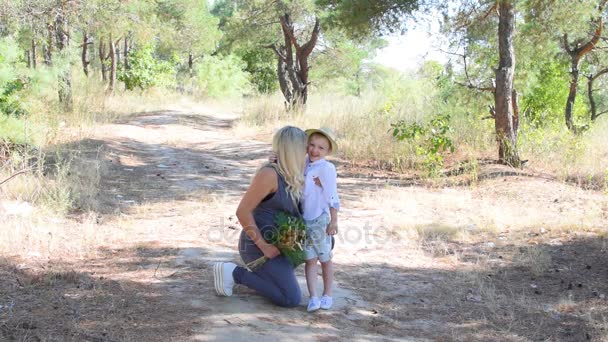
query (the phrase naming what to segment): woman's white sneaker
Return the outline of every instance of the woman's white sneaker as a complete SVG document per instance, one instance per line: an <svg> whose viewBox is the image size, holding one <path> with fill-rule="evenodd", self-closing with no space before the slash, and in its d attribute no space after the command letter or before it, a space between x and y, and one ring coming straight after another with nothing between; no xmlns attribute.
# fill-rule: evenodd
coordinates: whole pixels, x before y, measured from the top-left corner
<svg viewBox="0 0 608 342"><path fill-rule="evenodd" d="M231 296L233 292L233 288L235 284L235 282L232 274L237 265L233 263L229 262L218 262L214 264L214 281L215 289L218 295L223 296Z"/></svg>

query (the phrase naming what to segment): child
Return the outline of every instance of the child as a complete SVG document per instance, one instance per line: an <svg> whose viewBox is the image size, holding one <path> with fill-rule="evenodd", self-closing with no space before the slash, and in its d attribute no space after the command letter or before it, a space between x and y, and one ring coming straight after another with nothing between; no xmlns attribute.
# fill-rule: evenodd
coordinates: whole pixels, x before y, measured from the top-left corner
<svg viewBox="0 0 608 342"><path fill-rule="evenodd" d="M305 131L308 136L308 140L306 166L304 174L305 178L302 198L301 202L303 217L305 221L307 230L307 239L305 247L306 258L305 269L307 284L310 296L307 311L312 312L320 309L330 309L332 304L333 265L331 260L332 236L336 234L338 229L338 221L339 199L337 191L337 173L334 165L324 158L337 150L337 145L330 131L323 128L321 129L310 129ZM316 290L317 270L317 260L321 262L322 274L324 286L323 295L319 300Z"/></svg>

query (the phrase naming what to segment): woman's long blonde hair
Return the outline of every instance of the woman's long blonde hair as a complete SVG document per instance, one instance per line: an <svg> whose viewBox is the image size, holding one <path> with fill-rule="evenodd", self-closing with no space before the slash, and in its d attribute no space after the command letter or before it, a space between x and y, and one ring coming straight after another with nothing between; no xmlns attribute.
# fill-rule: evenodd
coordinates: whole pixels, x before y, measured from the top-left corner
<svg viewBox="0 0 608 342"><path fill-rule="evenodd" d="M297 200L301 197L304 180L303 174L305 165L305 158L307 142L307 137L304 131L296 127L290 126L285 126L277 131L273 138L273 151L277 154L276 170L283 178L287 185L287 190L293 199Z"/></svg>

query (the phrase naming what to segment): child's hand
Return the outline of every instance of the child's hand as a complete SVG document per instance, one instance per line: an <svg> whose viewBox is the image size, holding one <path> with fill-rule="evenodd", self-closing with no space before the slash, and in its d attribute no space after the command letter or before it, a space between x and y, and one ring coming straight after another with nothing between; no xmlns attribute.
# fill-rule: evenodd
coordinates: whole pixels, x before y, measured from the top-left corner
<svg viewBox="0 0 608 342"><path fill-rule="evenodd" d="M322 188L323 188L323 186L318 176L317 177L313 177L313 179L316 185Z"/></svg>
<svg viewBox="0 0 608 342"><path fill-rule="evenodd" d="M278 159L277 154L275 152L271 152L268 157L268 161L271 163L276 163Z"/></svg>
<svg viewBox="0 0 608 342"><path fill-rule="evenodd" d="M337 234L338 230L338 226L337 222L330 222L326 230L326 233L330 236Z"/></svg>

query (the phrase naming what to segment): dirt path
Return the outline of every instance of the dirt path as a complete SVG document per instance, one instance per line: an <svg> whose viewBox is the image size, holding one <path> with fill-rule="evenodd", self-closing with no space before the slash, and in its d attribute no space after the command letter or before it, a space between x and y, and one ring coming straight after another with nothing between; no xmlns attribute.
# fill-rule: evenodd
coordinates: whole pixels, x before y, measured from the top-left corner
<svg viewBox="0 0 608 342"><path fill-rule="evenodd" d="M404 180L353 171L338 161L339 188L342 198L341 227L335 254L336 272L335 309L308 315L303 304L295 309L279 309L241 286L231 298L216 297L213 290L211 264L219 260L239 260L236 246L240 227L232 214L253 173L266 157L270 145L264 142L237 138L230 126L236 118L205 107L188 110L177 107L170 111L134 114L122 122L102 127L87 144L103 147L108 169L102 181L101 205L92 229L112 237L109 242L79 260L32 265L16 264L4 275L5 297L32 303L26 312L6 311L8 301L0 302L0 321L12 314L0 327L0 336L14 340L85 341L266 341L270 340L331 341L419 341L498 340L503 341L604 339L608 309L606 304L608 268L596 257L607 250L601 231L608 219L606 196L535 176L492 177L496 169L480 169L479 178L487 178L474 186L451 188L425 188ZM303 291L305 287L301 269L297 271Z"/></svg>

